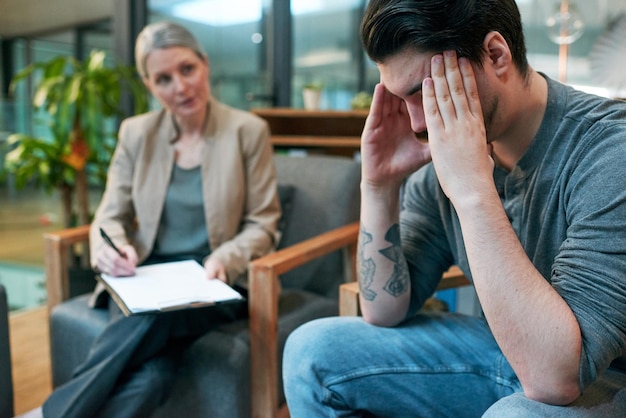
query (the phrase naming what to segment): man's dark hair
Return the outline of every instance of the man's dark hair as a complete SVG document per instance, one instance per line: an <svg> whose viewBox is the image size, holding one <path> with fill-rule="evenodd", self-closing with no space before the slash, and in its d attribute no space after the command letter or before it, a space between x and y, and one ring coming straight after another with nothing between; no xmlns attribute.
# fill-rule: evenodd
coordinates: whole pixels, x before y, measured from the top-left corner
<svg viewBox="0 0 626 418"><path fill-rule="evenodd" d="M361 23L361 39L366 52L372 60L379 63L407 48L422 52L439 53L446 50L455 50L459 56L468 58L472 62L481 66L484 51L483 44L486 34L492 31L498 31L506 41L511 51L513 61L520 73L525 77L529 71L520 12L514 0L370 0Z"/></svg>

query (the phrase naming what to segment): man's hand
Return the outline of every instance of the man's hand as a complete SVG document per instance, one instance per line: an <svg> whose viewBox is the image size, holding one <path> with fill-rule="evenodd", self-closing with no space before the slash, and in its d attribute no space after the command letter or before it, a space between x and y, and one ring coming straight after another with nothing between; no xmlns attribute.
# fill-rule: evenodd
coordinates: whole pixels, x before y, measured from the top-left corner
<svg viewBox="0 0 626 418"><path fill-rule="evenodd" d="M372 104L362 135L361 151L363 167L363 182L375 187L398 186L408 175L430 161L430 152L427 144L419 141L411 128L411 121L404 101L398 97L390 93L380 82L375 88Z"/></svg>
<svg viewBox="0 0 626 418"><path fill-rule="evenodd" d="M437 54L431 59L431 76L423 81L423 102L425 118L429 134L429 142L434 166L441 185L446 194L456 206L465 199L474 197L493 186L493 172L494 162L490 155L490 147L487 143L485 125L473 69L469 61L465 58L457 59L455 51L446 51L443 55Z"/></svg>

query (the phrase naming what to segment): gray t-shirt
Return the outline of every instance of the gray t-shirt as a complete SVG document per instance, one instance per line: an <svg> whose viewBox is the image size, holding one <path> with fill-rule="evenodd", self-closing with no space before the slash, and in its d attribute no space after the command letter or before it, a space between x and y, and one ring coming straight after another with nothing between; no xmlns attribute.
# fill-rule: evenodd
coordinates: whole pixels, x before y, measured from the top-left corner
<svg viewBox="0 0 626 418"><path fill-rule="evenodd" d="M166 196L155 243L151 257L179 259L192 258L200 260L210 254L203 199L201 170L200 166L187 170L175 165L172 174Z"/></svg>
<svg viewBox="0 0 626 418"><path fill-rule="evenodd" d="M583 341L580 377L582 387L587 387L615 358L626 355L626 102L608 100L581 92L548 79L548 101L545 115L534 141L515 167L509 172L496 168L494 175L496 186L513 227L531 261L570 306L580 325ZM401 218L402 243L412 278L420 277L419 281L413 280L411 315L435 289L441 275L451 264L458 264L467 276L471 278L458 218L452 205L440 188L433 166L429 164L412 175L407 182Z"/></svg>

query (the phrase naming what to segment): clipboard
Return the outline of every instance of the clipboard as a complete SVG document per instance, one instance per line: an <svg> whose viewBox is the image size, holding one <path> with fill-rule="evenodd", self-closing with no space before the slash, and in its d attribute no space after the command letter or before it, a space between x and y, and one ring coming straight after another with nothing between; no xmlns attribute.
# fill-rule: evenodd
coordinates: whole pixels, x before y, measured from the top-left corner
<svg viewBox="0 0 626 418"><path fill-rule="evenodd" d="M137 267L134 276L126 277L116 277L101 273L96 275L96 279L101 282L126 316L141 314L164 312L210 306L216 304L243 301L244 297L232 287L218 279L208 279L203 267L194 260L187 260L149 265Z"/></svg>

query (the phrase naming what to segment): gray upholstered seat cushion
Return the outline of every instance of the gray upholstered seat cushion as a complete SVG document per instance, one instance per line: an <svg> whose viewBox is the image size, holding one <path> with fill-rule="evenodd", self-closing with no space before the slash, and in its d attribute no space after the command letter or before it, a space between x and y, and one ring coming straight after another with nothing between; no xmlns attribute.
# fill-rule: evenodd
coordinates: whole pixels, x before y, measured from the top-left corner
<svg viewBox="0 0 626 418"><path fill-rule="evenodd" d="M85 294L71 299L55 307L50 316L50 335L51 357L54 364L52 378L52 382L55 387L69 380L75 368L86 359L88 351L94 340L104 329L108 321L109 314L108 309L99 308L95 309L89 308L88 303L91 294Z"/></svg>

